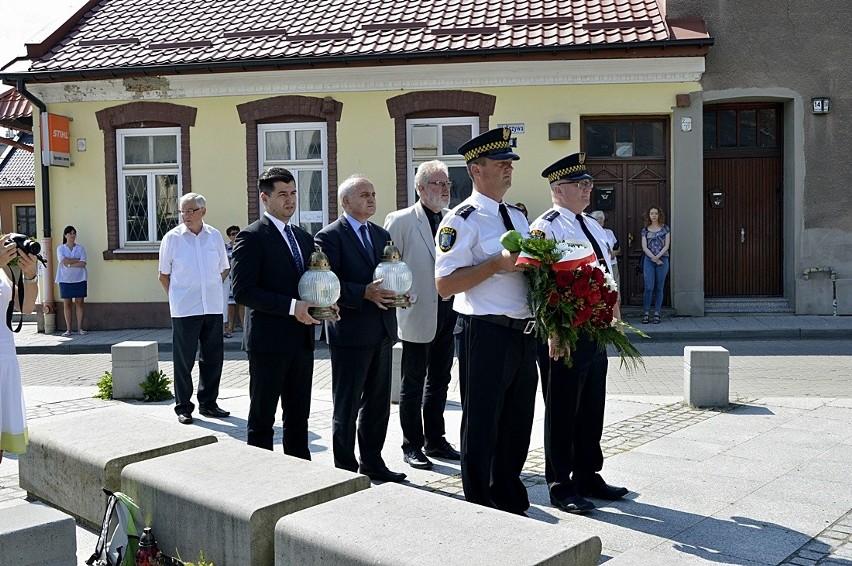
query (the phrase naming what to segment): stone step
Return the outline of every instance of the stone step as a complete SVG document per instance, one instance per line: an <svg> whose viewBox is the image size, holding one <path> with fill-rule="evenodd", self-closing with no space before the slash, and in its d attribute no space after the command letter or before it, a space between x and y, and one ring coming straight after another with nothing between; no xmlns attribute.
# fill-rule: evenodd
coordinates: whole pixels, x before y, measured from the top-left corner
<svg viewBox="0 0 852 566"><path fill-rule="evenodd" d="M731 313L740 314L744 313L757 314L793 314L794 310L790 303L786 298L780 297L712 297L710 298L705 298L705 313L710 314Z"/></svg>

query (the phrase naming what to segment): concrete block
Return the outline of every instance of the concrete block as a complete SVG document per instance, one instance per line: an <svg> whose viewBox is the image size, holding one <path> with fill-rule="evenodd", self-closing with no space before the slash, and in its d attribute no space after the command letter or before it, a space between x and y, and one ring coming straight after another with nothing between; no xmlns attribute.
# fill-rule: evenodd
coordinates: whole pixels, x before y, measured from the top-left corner
<svg viewBox="0 0 852 566"><path fill-rule="evenodd" d="M30 496L47 502L70 513L91 527L100 528L106 501L102 486L115 492L121 489L120 471L128 464L216 442L217 437L205 429L185 426L144 415L140 409L131 405L116 404L108 408L70 414L41 421L38 427L31 427L28 449L19 459L19 484Z"/></svg>
<svg viewBox="0 0 852 566"><path fill-rule="evenodd" d="M74 518L67 514L40 503L28 503L22 504L0 509L0 563L11 566L73 566L77 565L76 552L76 531Z"/></svg>
<svg viewBox="0 0 852 566"><path fill-rule="evenodd" d="M393 345L392 350L391 401L394 404L399 404L401 391L401 368L402 342L398 342Z"/></svg>
<svg viewBox="0 0 852 566"><path fill-rule="evenodd" d="M142 399L143 393L140 385L152 371L158 371L158 345L156 341L125 341L111 346L113 393L113 399Z"/></svg>
<svg viewBox="0 0 852 566"><path fill-rule="evenodd" d="M441 495L394 484L386 484L284 517L275 526L275 566L298 564L302 566L366 566L375 564L409 566L446 566L452 564L479 564L492 566L557 565L597 565L602 544L598 537L572 532L569 525L556 525L524 518Z"/></svg>
<svg viewBox="0 0 852 566"><path fill-rule="evenodd" d="M151 522L161 550L166 554L194 558L203 550L206 559L216 564L272 565L275 524L283 516L366 489L371 485L369 479L364 476L250 446L234 441L227 441L130 465L122 472L122 491L134 498Z"/></svg>
<svg viewBox="0 0 852 566"><path fill-rule="evenodd" d="M684 350L684 399L686 403L700 407L723 407L729 405L729 351L719 346L686 346Z"/></svg>

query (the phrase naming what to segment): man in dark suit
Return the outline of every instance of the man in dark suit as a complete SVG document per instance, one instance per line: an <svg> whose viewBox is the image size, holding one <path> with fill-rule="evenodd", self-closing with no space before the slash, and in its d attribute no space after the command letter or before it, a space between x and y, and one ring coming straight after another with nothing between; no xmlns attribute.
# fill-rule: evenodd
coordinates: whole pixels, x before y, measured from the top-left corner
<svg viewBox="0 0 852 566"><path fill-rule="evenodd" d="M313 240L311 234L289 222L296 210L297 194L294 176L286 169L276 167L261 173L258 184L261 200L265 208L263 216L238 234L233 253L233 281L235 301L250 308L250 324L245 325L245 345L249 361L250 385L250 406L248 420L248 444L272 450L275 413L280 398L283 415L283 447L285 454L309 460L308 433L313 366L314 326L320 322L309 314L308 308L315 305L298 299L298 283L313 250Z"/></svg>
<svg viewBox="0 0 852 566"><path fill-rule="evenodd" d="M329 324L328 332L332 369L333 419L332 428L334 461L336 467L362 473L377 481L404 481L406 474L389 471L381 455L390 415L391 361L392 344L397 340L395 311L387 307L395 295L393 291L380 289L381 280L373 280L374 270L381 260L383 249L390 237L387 231L368 220L376 211L375 189L372 183L359 174L345 180L338 189L338 200L344 212L338 219L318 232L314 240L328 257L331 268L341 282L340 320ZM355 458L356 416L360 463Z"/></svg>

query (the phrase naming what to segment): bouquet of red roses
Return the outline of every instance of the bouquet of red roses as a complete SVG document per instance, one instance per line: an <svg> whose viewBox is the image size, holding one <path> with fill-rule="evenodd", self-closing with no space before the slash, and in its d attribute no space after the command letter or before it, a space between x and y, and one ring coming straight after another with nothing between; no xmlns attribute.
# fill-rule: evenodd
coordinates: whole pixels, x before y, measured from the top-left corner
<svg viewBox="0 0 852 566"><path fill-rule="evenodd" d="M516 264L526 266L525 273L529 282L529 305L536 322L537 336L545 342L554 339L560 352L572 352L582 331L596 341L602 350L611 344L620 355L622 364L626 363L634 369L643 364L641 354L623 332L628 329L647 337L643 332L614 317L614 309L618 301L617 285L611 275L601 268L590 245L580 241L560 241L537 238L522 238L518 232L510 231L500 239L508 251L521 251ZM569 367L572 363L571 355L562 358Z"/></svg>

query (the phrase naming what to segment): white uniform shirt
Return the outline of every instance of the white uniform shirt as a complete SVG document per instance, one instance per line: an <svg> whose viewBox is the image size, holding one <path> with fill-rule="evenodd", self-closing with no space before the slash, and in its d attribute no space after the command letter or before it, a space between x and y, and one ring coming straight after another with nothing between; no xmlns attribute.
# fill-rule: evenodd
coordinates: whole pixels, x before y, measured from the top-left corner
<svg viewBox="0 0 852 566"><path fill-rule="evenodd" d="M555 205L552 209L548 210L531 223L530 232L537 230L543 232L548 239L563 240L575 240L583 242L589 242L574 213L565 208ZM613 272L611 261L607 252L607 237L599 223L590 215L583 213L584 223L597 242L600 247L610 273ZM546 219L551 216L553 211L559 212L557 216L550 220Z"/></svg>
<svg viewBox="0 0 852 566"><path fill-rule="evenodd" d="M169 287L169 302L171 317L176 318L209 314L223 314L222 285L222 273L229 268L227 255L222 237L218 230L204 223L198 235L193 234L184 224L180 224L165 234L161 242L159 253L159 272L170 276Z"/></svg>
<svg viewBox="0 0 852 566"><path fill-rule="evenodd" d="M504 249L498 238L507 231L498 210L499 203L475 191L443 218L438 230L437 239L435 277L448 276L457 269L480 264ZM517 319L531 318L531 314L527 304L528 284L522 272L512 272L500 271L468 290L455 295L454 310L464 315L504 315ZM528 222L521 211L511 206L507 206L513 225L524 237L528 237ZM465 218L457 212L470 205L475 209ZM452 244L447 251L442 251L442 244L452 235Z"/></svg>

